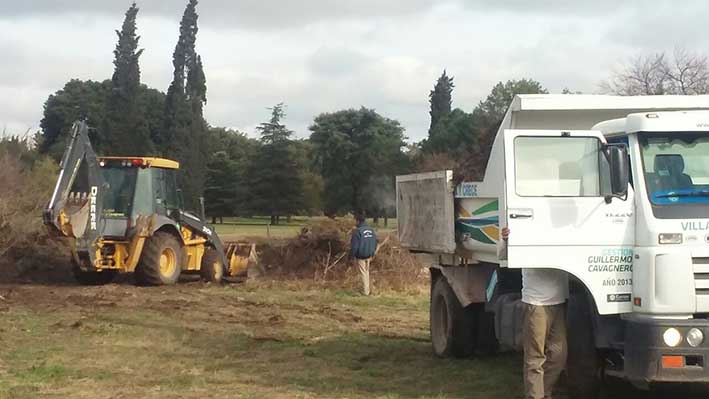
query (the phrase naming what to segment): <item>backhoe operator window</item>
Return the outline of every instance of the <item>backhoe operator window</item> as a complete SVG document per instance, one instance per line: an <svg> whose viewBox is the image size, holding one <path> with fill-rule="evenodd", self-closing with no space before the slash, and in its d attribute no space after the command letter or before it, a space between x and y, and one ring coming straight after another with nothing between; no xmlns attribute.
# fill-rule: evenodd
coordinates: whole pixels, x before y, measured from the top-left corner
<svg viewBox="0 0 709 399"><path fill-rule="evenodd" d="M519 196L532 197L594 197L601 196L599 155L600 141L594 137L537 137L516 137L514 143L516 191Z"/></svg>
<svg viewBox="0 0 709 399"><path fill-rule="evenodd" d="M130 215L133 200L137 170L134 168L109 168L102 168L103 177L107 188L104 194L103 201L103 212L105 216L112 217L125 217Z"/></svg>
<svg viewBox="0 0 709 399"><path fill-rule="evenodd" d="M153 187L155 194L156 205L166 211L180 208L176 182L176 174L174 170L160 169L153 169Z"/></svg>

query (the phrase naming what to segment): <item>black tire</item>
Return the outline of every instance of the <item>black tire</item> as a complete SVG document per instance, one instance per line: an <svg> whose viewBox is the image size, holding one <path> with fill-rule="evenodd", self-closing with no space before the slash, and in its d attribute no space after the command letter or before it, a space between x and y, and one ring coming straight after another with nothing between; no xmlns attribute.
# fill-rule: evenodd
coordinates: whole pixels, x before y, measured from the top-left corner
<svg viewBox="0 0 709 399"><path fill-rule="evenodd" d="M476 341L474 333L474 325L477 318L477 308L471 307L463 308L452 289L444 277L440 277L434 282L431 292L430 315L430 328L431 338L434 354L440 357L456 357L461 358L470 356L474 353Z"/></svg>
<svg viewBox="0 0 709 399"><path fill-rule="evenodd" d="M221 282L224 276L224 266L220 255L216 249L212 248L206 248L201 262L200 273L202 279L208 282L219 283Z"/></svg>
<svg viewBox="0 0 709 399"><path fill-rule="evenodd" d="M78 266L74 265L72 268L73 275L78 282L83 285L103 285L108 284L113 281L116 274L116 270L106 270L98 272L93 272L85 271L81 270Z"/></svg>
<svg viewBox="0 0 709 399"><path fill-rule="evenodd" d="M484 356L491 356L496 354L499 349L499 344L495 332L495 314L490 312L486 312L484 308L484 304L469 305L479 307L475 324L476 338L476 346L475 353Z"/></svg>
<svg viewBox="0 0 709 399"><path fill-rule="evenodd" d="M169 233L161 232L157 232L149 238L148 238L143 249L139 263L136 269L136 278L139 283L147 285L167 285L174 284L178 281L184 261L184 251L182 246L178 239Z"/></svg>
<svg viewBox="0 0 709 399"><path fill-rule="evenodd" d="M567 373L569 384L568 389L571 397L578 399L599 399L602 385L601 372L601 358L595 346L593 325L591 315L591 307L585 293L578 293L570 296L567 306L567 336L568 348Z"/></svg>

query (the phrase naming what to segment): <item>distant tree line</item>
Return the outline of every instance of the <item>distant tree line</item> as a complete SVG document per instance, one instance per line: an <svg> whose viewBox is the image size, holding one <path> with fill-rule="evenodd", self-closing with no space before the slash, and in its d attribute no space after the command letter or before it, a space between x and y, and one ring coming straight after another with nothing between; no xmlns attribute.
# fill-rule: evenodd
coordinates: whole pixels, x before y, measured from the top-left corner
<svg viewBox="0 0 709 399"><path fill-rule="evenodd" d="M196 210L199 196L205 196L207 213L215 222L225 217L258 215L270 217L272 225L294 215L342 215L358 209L376 218L395 217L395 175L409 172L453 169L457 180L482 178L494 137L514 96L518 94L549 93L538 81L526 78L497 83L486 98L469 112L453 105L454 79L445 69L428 95L430 122L427 137L420 142L407 144L404 129L399 122L365 107L322 113L312 121L307 139L298 139L286 125L287 107L282 102L269 108L270 117L258 126L253 137L235 130L208 125L202 113L207 100L207 82L201 58L196 49L198 27L197 0L189 0L185 9L172 59L173 79L166 92L141 84L139 61L141 53L136 21L139 10L134 2L126 12L114 51L114 72L110 80L98 81L72 79L46 100L40 132L35 139L39 152L58 160L64 150L72 121L85 118L93 129L90 134L96 150L100 155L159 156L178 160L181 165L181 182L188 208ZM709 91L709 71L706 58L677 49L671 58L662 53L635 58L600 86L603 91L623 95L646 94L700 94ZM564 94L575 93L565 88Z"/></svg>

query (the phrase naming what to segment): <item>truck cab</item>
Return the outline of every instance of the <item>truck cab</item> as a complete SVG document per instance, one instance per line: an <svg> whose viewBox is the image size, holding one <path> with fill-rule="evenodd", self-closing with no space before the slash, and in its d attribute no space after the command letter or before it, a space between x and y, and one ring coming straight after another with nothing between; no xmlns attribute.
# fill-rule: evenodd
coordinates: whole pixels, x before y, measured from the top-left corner
<svg viewBox="0 0 709 399"><path fill-rule="evenodd" d="M596 397L603 375L623 378L643 388L658 383L709 382L709 285L709 96L655 96L627 97L584 95L516 95L496 135L482 181L453 182L452 170L397 177L397 207L401 245L422 256L431 269L431 333L434 352L441 356L521 349L521 268L546 268L566 271L572 284L567 305L569 357L567 368L574 397ZM511 231L508 242L501 241L498 231L507 226Z"/></svg>
<svg viewBox="0 0 709 399"><path fill-rule="evenodd" d="M709 331L709 224L709 111L688 111L684 112L657 112L632 114L627 117L598 123L592 129L601 131L609 142L627 143L632 173L631 183L635 194L635 235L632 280L632 310L622 316L626 326L626 337L635 337L624 341L626 359L623 365L623 376L642 383L661 381L674 382L709 382L709 347L704 337Z"/></svg>

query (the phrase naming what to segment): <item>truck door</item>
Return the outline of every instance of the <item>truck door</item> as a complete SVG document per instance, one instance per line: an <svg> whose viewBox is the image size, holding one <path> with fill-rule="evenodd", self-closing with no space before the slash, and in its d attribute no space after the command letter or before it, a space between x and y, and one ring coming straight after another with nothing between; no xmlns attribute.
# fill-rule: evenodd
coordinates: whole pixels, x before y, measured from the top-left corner
<svg viewBox="0 0 709 399"><path fill-rule="evenodd" d="M608 203L605 196L610 193L610 167L603 150L605 141L599 131L505 130L504 135L505 159L505 221L511 232L508 242L508 268L549 268L565 270L580 280L591 292L602 315L632 311L632 274L634 231L634 211L632 186L626 199L614 198Z"/></svg>

